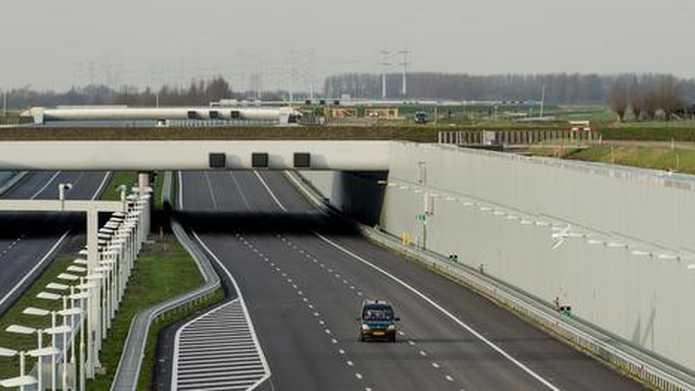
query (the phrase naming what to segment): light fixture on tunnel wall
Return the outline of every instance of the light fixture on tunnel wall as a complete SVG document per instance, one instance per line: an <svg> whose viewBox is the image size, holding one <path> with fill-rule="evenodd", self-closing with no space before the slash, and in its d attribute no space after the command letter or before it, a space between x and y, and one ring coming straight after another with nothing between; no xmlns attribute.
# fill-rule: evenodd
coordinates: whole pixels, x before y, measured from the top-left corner
<svg viewBox="0 0 695 391"><path fill-rule="evenodd" d="M252 153L252 167L255 168L268 168L269 162L269 157L268 153Z"/></svg>
<svg viewBox="0 0 695 391"><path fill-rule="evenodd" d="M311 154L309 153L294 153L294 157L293 161L295 169L296 168L311 168Z"/></svg>
<svg viewBox="0 0 695 391"><path fill-rule="evenodd" d="M209 167L215 169L222 169L226 168L226 155L223 153L210 153L209 156Z"/></svg>

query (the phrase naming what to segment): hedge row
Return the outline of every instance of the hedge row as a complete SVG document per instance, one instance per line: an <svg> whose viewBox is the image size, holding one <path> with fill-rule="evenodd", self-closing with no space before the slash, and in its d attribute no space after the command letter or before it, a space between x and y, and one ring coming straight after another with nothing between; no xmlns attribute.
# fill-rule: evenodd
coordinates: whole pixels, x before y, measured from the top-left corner
<svg viewBox="0 0 695 391"><path fill-rule="evenodd" d="M600 132L604 140L629 141L666 141L695 142L695 128L679 128L673 127L653 128L611 128L601 129Z"/></svg>

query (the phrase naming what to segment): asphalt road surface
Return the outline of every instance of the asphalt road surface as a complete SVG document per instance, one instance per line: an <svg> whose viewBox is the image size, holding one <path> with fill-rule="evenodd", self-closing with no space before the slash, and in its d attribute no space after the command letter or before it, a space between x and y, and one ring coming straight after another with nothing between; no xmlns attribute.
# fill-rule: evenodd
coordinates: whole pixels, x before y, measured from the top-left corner
<svg viewBox="0 0 695 391"><path fill-rule="evenodd" d="M211 257L219 261L220 270L233 276L246 303L259 341L272 374L258 389L271 390L617 390L641 389L639 385L566 346L470 291L362 238L340 220L323 215L298 193L281 172L186 172L181 174L181 220ZM362 299L381 299L392 303L401 321L397 343L359 342L357 319ZM208 384L224 389L227 379L217 375ZM205 377L204 368L198 375Z"/></svg>
<svg viewBox="0 0 695 391"><path fill-rule="evenodd" d="M84 227L78 225L86 223L85 217L79 214L55 213L39 213L23 212L19 213L1 212L0 217L0 298L0 315L6 311L53 258L61 246L71 239L71 232L83 231ZM73 183L73 188L66 191L66 199L93 199L99 196L108 181L109 175L105 172L67 172L57 171L47 172L41 171L30 173L16 185L1 197L5 199L58 199L58 183Z"/></svg>

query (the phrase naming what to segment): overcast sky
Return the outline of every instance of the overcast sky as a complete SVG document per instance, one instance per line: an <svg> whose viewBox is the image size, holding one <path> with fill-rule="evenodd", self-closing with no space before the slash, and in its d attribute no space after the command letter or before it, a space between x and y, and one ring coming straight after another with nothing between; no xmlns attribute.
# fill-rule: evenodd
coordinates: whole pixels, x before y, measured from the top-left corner
<svg viewBox="0 0 695 391"><path fill-rule="evenodd" d="M380 50L410 50L411 69L422 71L465 72L479 74L501 73L584 72L612 73L623 72L671 72L681 76L695 77L695 0L430 0L426 1L368 0L333 1L319 0L130 0L108 1L80 0L3 0L0 45L0 87L31 85L37 88L65 88L76 83L96 82L142 84L180 83L182 79L221 73L237 84L249 85L250 73L262 73L265 86L288 83L288 64L295 63L297 84L307 83L313 73L318 80L329 73L347 71L379 72ZM398 64L400 57L388 60Z"/></svg>

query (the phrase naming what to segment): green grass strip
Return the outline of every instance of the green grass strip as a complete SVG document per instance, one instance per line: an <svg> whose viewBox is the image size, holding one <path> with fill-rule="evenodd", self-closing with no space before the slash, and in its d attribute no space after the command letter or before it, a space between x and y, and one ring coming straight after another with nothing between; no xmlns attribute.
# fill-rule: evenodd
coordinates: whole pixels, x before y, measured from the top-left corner
<svg viewBox="0 0 695 391"><path fill-rule="evenodd" d="M106 373L87 383L88 390L108 390L115 374L132 319L140 312L151 306L181 295L201 285L203 280L194 261L188 253L183 249L172 235L167 235L153 244L146 245L137 261L123 301L102 348L100 359Z"/></svg>

